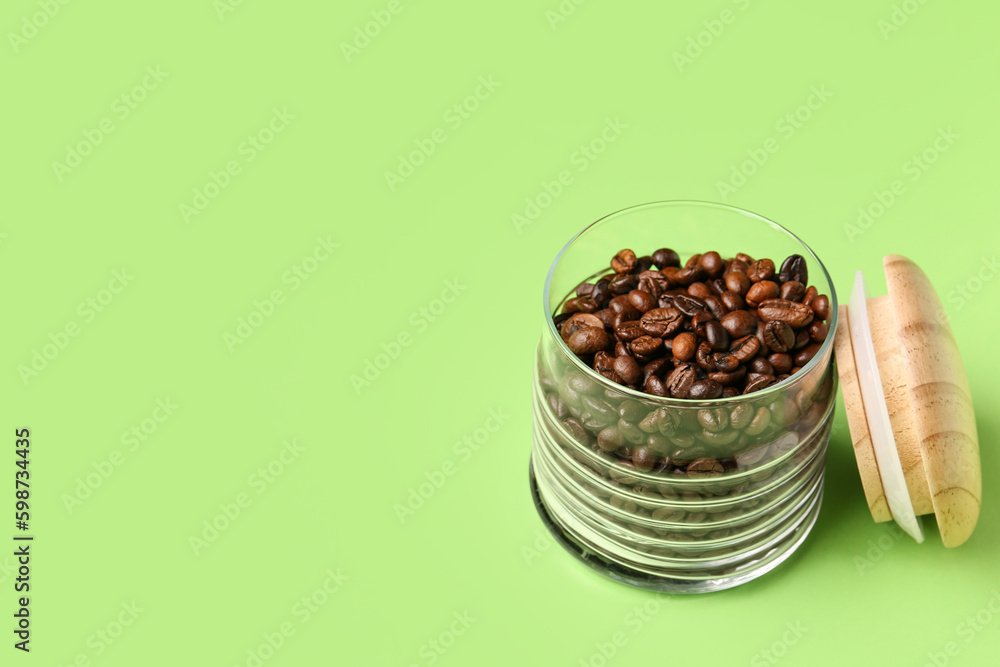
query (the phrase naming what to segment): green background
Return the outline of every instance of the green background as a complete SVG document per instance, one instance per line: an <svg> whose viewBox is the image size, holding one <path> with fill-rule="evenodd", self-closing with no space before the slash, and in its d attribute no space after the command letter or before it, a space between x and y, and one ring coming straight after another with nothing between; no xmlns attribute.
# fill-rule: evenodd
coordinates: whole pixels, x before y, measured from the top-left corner
<svg viewBox="0 0 1000 667"><path fill-rule="evenodd" d="M992 2L873 2L562 2L490 3L410 1L390 2L306 3L193 1L149 4L110 0L67 3L12 0L0 12L4 106L0 256L4 321L2 404L5 544L13 529L14 428L31 428L33 638L29 657L12 648L13 557L0 558L3 664L249 665L269 633L292 630L263 665L600 665L599 644L625 638L608 664L770 664L764 650L784 664L921 664L988 665L1000 650L998 558L996 356L998 243L997 10ZM881 256L900 252L919 262L940 290L964 356L978 413L984 483L981 523L967 545L946 551L929 517L923 546L873 523L866 508L841 407L831 447L824 506L813 533L792 560L757 581L724 593L661 600L592 574L547 539L529 497L530 376L544 275L560 247L590 221L625 206L661 199L724 200L782 222L817 250L845 297L856 269L866 269L879 291ZM403 522L396 508L442 467L454 472ZM282 302L239 344L226 337L277 289ZM391 186L385 175L428 139L436 147L411 174ZM222 509L241 498L250 502L212 541L192 546ZM366 43L358 36L374 13L386 24ZM551 201L539 196L565 170L567 186ZM622 129L599 155L599 137L609 121ZM506 416L499 429L482 438L491 409ZM88 153L68 172L59 166L73 149ZM484 443L475 453L455 444L479 435ZM291 439L303 450L274 465ZM370 384L351 383L379 360ZM396 359L377 357L403 337ZM125 433L148 429L135 449ZM155 408L168 398L176 407L169 416ZM298 284L296 266L316 269ZM339 246L327 256L318 238Z"/></svg>

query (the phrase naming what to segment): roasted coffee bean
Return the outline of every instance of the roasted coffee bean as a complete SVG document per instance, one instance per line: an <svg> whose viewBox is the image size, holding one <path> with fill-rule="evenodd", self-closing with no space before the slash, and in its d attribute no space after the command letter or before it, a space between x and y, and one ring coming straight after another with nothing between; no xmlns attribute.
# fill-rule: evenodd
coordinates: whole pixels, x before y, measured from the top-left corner
<svg viewBox="0 0 1000 667"><path fill-rule="evenodd" d="M742 262L748 265L754 264L754 258L746 254L741 252L736 255L735 260Z"/></svg>
<svg viewBox="0 0 1000 667"><path fill-rule="evenodd" d="M781 321L771 321L766 323L763 334L764 342L769 349L774 352L781 353L789 351L795 345L795 333L789 324Z"/></svg>
<svg viewBox="0 0 1000 667"><path fill-rule="evenodd" d="M673 342L672 351L675 358L681 361L690 361L694 356L698 343L697 339L694 334L687 332L683 332L674 337Z"/></svg>
<svg viewBox="0 0 1000 667"><path fill-rule="evenodd" d="M630 356L617 356L612 363L612 370L618 374L626 384L631 385L637 384L641 377L642 373L641 368L634 358Z"/></svg>
<svg viewBox="0 0 1000 667"><path fill-rule="evenodd" d="M770 299L761 303L758 308L759 317L765 321L779 321L784 322L796 329L806 326L813 320L814 315L812 309L799 303L782 299Z"/></svg>
<svg viewBox="0 0 1000 667"><path fill-rule="evenodd" d="M666 384L659 378L655 375L651 375L645 380L644 389L645 392L655 396L659 396L663 397L668 395L668 390Z"/></svg>
<svg viewBox="0 0 1000 667"><path fill-rule="evenodd" d="M821 343L811 343L811 344L800 350L795 355L794 359L796 366L805 366L818 352L821 346Z"/></svg>
<svg viewBox="0 0 1000 667"><path fill-rule="evenodd" d="M739 361L734 355L716 352L712 359L716 370L723 373L730 373L736 370L740 365Z"/></svg>
<svg viewBox="0 0 1000 667"><path fill-rule="evenodd" d="M721 476L725 470L722 463L715 459L711 458L700 458L693 461L687 466L686 470L688 477L704 478ZM691 521L691 515L689 515L687 521Z"/></svg>
<svg viewBox="0 0 1000 667"><path fill-rule="evenodd" d="M830 304L829 297L825 295L819 295L811 302L811 307L816 317L822 320L827 320L830 316Z"/></svg>
<svg viewBox="0 0 1000 667"><path fill-rule="evenodd" d="M612 371L615 359L615 357L602 350L595 353L593 364L594 369L600 372L605 372Z"/></svg>
<svg viewBox="0 0 1000 667"><path fill-rule="evenodd" d="M638 274L638 282L637 289L647 292L652 296L654 300L659 298L659 296L669 288L669 283L665 277L658 271L647 270Z"/></svg>
<svg viewBox="0 0 1000 667"><path fill-rule="evenodd" d="M690 317L707 308L706 304L702 299L686 294L681 294L674 297L673 302L675 308L685 315Z"/></svg>
<svg viewBox="0 0 1000 667"><path fill-rule="evenodd" d="M790 281L796 281L803 284L808 284L808 273L806 260L800 255L794 254L785 259L781 266L779 274L779 278L782 283Z"/></svg>
<svg viewBox="0 0 1000 667"><path fill-rule="evenodd" d="M790 281L782 284L780 290L780 298L790 301L797 302L801 302L805 295L806 288L802 283L795 281Z"/></svg>
<svg viewBox="0 0 1000 667"><path fill-rule="evenodd" d="M611 338L603 328L591 327L582 327L576 331L568 338L567 343L568 347L575 353L579 355L583 355L592 354L609 346Z"/></svg>
<svg viewBox="0 0 1000 667"><path fill-rule="evenodd" d="M630 422L636 422L642 418L646 413L646 407L640 402L633 399L624 399L618 406L617 411L620 417Z"/></svg>
<svg viewBox="0 0 1000 667"><path fill-rule="evenodd" d="M594 288L594 284L587 282L581 282L577 287L575 291L577 296L582 297L591 296L592 292Z"/></svg>
<svg viewBox="0 0 1000 667"><path fill-rule="evenodd" d="M622 249L611 260L611 267L617 274L625 274L630 273L636 268L637 262L637 258L634 252L629 249Z"/></svg>
<svg viewBox="0 0 1000 667"><path fill-rule="evenodd" d="M712 294L711 291L705 283L701 282L697 282L687 286L687 293L691 296L702 299Z"/></svg>
<svg viewBox="0 0 1000 667"><path fill-rule="evenodd" d="M712 372L716 370L714 359L714 355L710 347L707 342L701 342L698 347L695 354L695 361L702 370L706 372Z"/></svg>
<svg viewBox="0 0 1000 667"><path fill-rule="evenodd" d="M765 388L775 382L775 376L771 375L762 375L755 374L747 376L747 381L744 389L743 394L748 394Z"/></svg>
<svg viewBox="0 0 1000 667"><path fill-rule="evenodd" d="M599 432L597 438L597 444L599 448L606 452L611 453L617 450L625 444L625 438L619 429L614 426L608 426Z"/></svg>
<svg viewBox="0 0 1000 667"><path fill-rule="evenodd" d="M716 320L720 320L723 316L729 312L719 297L714 294L711 294L703 298L707 306L707 309Z"/></svg>
<svg viewBox="0 0 1000 667"><path fill-rule="evenodd" d="M671 279L672 282L676 281L679 285L686 286L694 282L703 281L707 276L706 272L701 266L695 265L680 269Z"/></svg>
<svg viewBox="0 0 1000 667"><path fill-rule="evenodd" d="M668 437L660 433L653 433L648 435L645 441L646 446L655 454L660 457L663 457L668 455L673 445L672 444Z"/></svg>
<svg viewBox="0 0 1000 667"><path fill-rule="evenodd" d="M731 386L725 386L723 390L722 398L732 398L740 395L740 391Z"/></svg>
<svg viewBox="0 0 1000 667"><path fill-rule="evenodd" d="M610 381L617 384L626 384L618 374L612 370L597 370L598 373Z"/></svg>
<svg viewBox="0 0 1000 667"><path fill-rule="evenodd" d="M563 306L563 313L576 313L580 312L589 313L593 313L600 309L598 303L592 297L575 297L566 301Z"/></svg>
<svg viewBox="0 0 1000 667"><path fill-rule="evenodd" d="M662 248L655 251L652 255L654 265L661 269L668 267L680 267L680 260L679 256L674 250L667 248Z"/></svg>
<svg viewBox="0 0 1000 667"><path fill-rule="evenodd" d="M613 323L615 315L609 308L605 308L598 311L594 314L602 323L606 329L613 329Z"/></svg>
<svg viewBox="0 0 1000 667"><path fill-rule="evenodd" d="M552 393L548 393L546 399L552 412L557 419L563 419L569 416L569 409L557 393L553 392Z"/></svg>
<svg viewBox="0 0 1000 667"><path fill-rule="evenodd" d="M610 280L605 279L601 279L594 284L594 288L590 295L592 299L593 297L600 305L605 306L610 299L612 295L609 289Z"/></svg>
<svg viewBox="0 0 1000 667"><path fill-rule="evenodd" d="M729 354L735 357L739 363L745 363L752 359L762 349L759 341L755 335L747 335L733 342L729 352Z"/></svg>
<svg viewBox="0 0 1000 667"><path fill-rule="evenodd" d="M740 430L749 425L754 416L755 411L751 405L744 403L732 409L729 415L729 422L733 429Z"/></svg>
<svg viewBox="0 0 1000 667"><path fill-rule="evenodd" d="M800 350L811 344L812 340L807 327L797 332L794 347L793 345L793 350Z"/></svg>
<svg viewBox="0 0 1000 667"><path fill-rule="evenodd" d="M808 286L801 302L806 305L811 307L814 300L818 295L818 289L814 286Z"/></svg>
<svg viewBox="0 0 1000 667"><path fill-rule="evenodd" d="M647 335L639 319L620 322L614 329L616 335L620 341L631 342L643 335Z"/></svg>
<svg viewBox="0 0 1000 667"><path fill-rule="evenodd" d="M641 446L634 449L631 459L635 469L641 472L647 472L653 469L657 461L657 457L650 447L646 446Z"/></svg>
<svg viewBox="0 0 1000 667"><path fill-rule="evenodd" d="M722 302L729 312L743 310L747 307L743 296L731 291L726 290L719 296ZM720 316L718 319L722 319Z"/></svg>
<svg viewBox="0 0 1000 667"><path fill-rule="evenodd" d="M792 357L786 353L775 353L768 356L768 360L774 369L774 372L779 375L786 374L790 371L794 364Z"/></svg>
<svg viewBox="0 0 1000 667"><path fill-rule="evenodd" d="M605 424L610 424L616 422L618 418L617 414L613 407L605 401L599 398L593 396L585 395L582 400L584 406L596 420L603 422Z"/></svg>
<svg viewBox="0 0 1000 667"><path fill-rule="evenodd" d="M633 445L641 444L645 440L646 434L639 429L637 423L623 419L619 419L617 426L620 431L627 442Z"/></svg>
<svg viewBox="0 0 1000 667"><path fill-rule="evenodd" d="M683 316L681 311L676 308L655 308L647 312L641 316L640 323L641 328L644 333L651 336L664 337L673 335L683 324Z"/></svg>
<svg viewBox="0 0 1000 667"><path fill-rule="evenodd" d="M743 469L749 468L763 461L768 452L769 447L765 445L741 453L736 455L735 460L738 468Z"/></svg>
<svg viewBox="0 0 1000 667"><path fill-rule="evenodd" d="M691 329L700 339L705 340L707 336L706 327L708 323L715 320L711 313L707 310L697 312L691 319L690 324Z"/></svg>
<svg viewBox="0 0 1000 667"><path fill-rule="evenodd" d="M613 295L624 295L638 287L639 281L638 276L631 274L618 274L610 282L608 288Z"/></svg>
<svg viewBox="0 0 1000 667"><path fill-rule="evenodd" d="M720 278L715 279L711 279L705 283L713 294L719 296L726 291L725 281Z"/></svg>
<svg viewBox="0 0 1000 667"><path fill-rule="evenodd" d="M811 340L818 342L823 342L826 338L828 334L828 327L826 323L817 319L810 324L808 329Z"/></svg>
<svg viewBox="0 0 1000 667"><path fill-rule="evenodd" d="M757 319L746 310L740 310L731 312L724 316L720 322L727 331L732 339L737 339L755 332L757 327Z"/></svg>
<svg viewBox="0 0 1000 667"><path fill-rule="evenodd" d="M716 408L712 409L703 409L698 411L697 415L699 423L704 430L715 433L719 432L727 428L729 424L729 413L723 408Z"/></svg>
<svg viewBox="0 0 1000 667"><path fill-rule="evenodd" d="M614 348L614 355L615 357L626 355L630 356L631 353L626 343L620 340L616 340ZM641 332L638 333L641 335Z"/></svg>
<svg viewBox="0 0 1000 667"><path fill-rule="evenodd" d="M670 293L662 293L658 299L658 307L663 308L672 308L673 306L674 295Z"/></svg>
<svg viewBox="0 0 1000 667"><path fill-rule="evenodd" d="M719 253L714 251L710 251L701 256L698 263L703 268L710 278L717 278L722 275L725 265Z"/></svg>
<svg viewBox="0 0 1000 667"><path fill-rule="evenodd" d="M746 366L737 366L733 371L729 372L717 371L708 373L708 378L717 382L725 387L733 385L738 385L746 375Z"/></svg>
<svg viewBox="0 0 1000 667"><path fill-rule="evenodd" d="M645 256L637 257L636 266L633 270L634 273L638 274L648 270L652 267L653 263L651 256L647 255Z"/></svg>
<svg viewBox="0 0 1000 667"><path fill-rule="evenodd" d="M563 380L568 388L581 396L586 395L593 395L599 392L600 387L594 380L580 372L573 371L565 375Z"/></svg>
<svg viewBox="0 0 1000 667"><path fill-rule="evenodd" d="M747 262L738 258L735 258L728 263L727 271L739 271L745 273L749 270L749 267L752 262Z"/></svg>
<svg viewBox="0 0 1000 667"><path fill-rule="evenodd" d="M567 418L560 421L565 429L572 438L580 443L589 444L592 439L587 431L577 419L573 418Z"/></svg>
<svg viewBox="0 0 1000 667"><path fill-rule="evenodd" d="M718 398L721 396L723 388L720 383L710 379L704 379L696 382L692 385L688 393L688 398L696 400L709 400Z"/></svg>
<svg viewBox="0 0 1000 667"><path fill-rule="evenodd" d="M759 374L774 374L774 369L767 359L763 357L756 357L749 363L748 370L751 372Z"/></svg>
<svg viewBox="0 0 1000 667"><path fill-rule="evenodd" d="M725 275L727 290L735 292L741 295L746 295L750 287L751 282L747 274L741 271L731 271Z"/></svg>
<svg viewBox="0 0 1000 667"><path fill-rule="evenodd" d="M729 350L730 339L729 335L725 328L717 320L713 320L706 323L705 328L705 336L708 343L712 350L717 352Z"/></svg>
<svg viewBox="0 0 1000 667"><path fill-rule="evenodd" d="M574 314L566 313L560 313L553 318L554 324L557 329L561 331L563 324Z"/></svg>
<svg viewBox="0 0 1000 667"><path fill-rule="evenodd" d="M697 379L698 374L695 366L688 364L680 364L674 368L666 378L666 384L671 396L675 398L688 398L691 389Z"/></svg>
<svg viewBox="0 0 1000 667"><path fill-rule="evenodd" d="M777 284L769 280L763 280L752 285L746 294L745 299L747 305L752 308L758 307L761 302L779 297L780 289Z"/></svg>
<svg viewBox="0 0 1000 667"><path fill-rule="evenodd" d="M641 371L642 375L641 380L643 384L652 374L659 378L663 378L670 369L671 365L668 359L661 357L643 365Z"/></svg>
<svg viewBox="0 0 1000 667"><path fill-rule="evenodd" d="M752 436L759 435L765 431L769 425L771 420L771 412L765 407L759 407L753 418L743 431Z"/></svg>
<svg viewBox="0 0 1000 667"><path fill-rule="evenodd" d="M589 327L603 329L604 325L603 321L595 315L584 313L575 313L564 323L560 331L562 337L564 341L568 340L570 336L578 330L584 327Z"/></svg>
<svg viewBox="0 0 1000 667"><path fill-rule="evenodd" d="M775 266L773 261L769 259L761 259L751 264L747 272L748 276L752 282L757 283L763 281L772 281L775 275Z"/></svg>
<svg viewBox="0 0 1000 667"><path fill-rule="evenodd" d="M656 300L652 295L645 291L636 289L629 292L628 295L629 301L633 307L637 309L640 313L644 313L656 307Z"/></svg>

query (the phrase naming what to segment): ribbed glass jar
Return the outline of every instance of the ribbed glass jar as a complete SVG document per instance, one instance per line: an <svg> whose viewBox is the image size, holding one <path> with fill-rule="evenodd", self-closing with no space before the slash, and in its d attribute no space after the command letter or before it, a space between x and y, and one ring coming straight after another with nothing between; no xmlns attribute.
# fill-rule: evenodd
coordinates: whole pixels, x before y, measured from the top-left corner
<svg viewBox="0 0 1000 667"><path fill-rule="evenodd" d="M541 518L563 546L603 574L632 585L676 593L704 592L729 588L762 575L784 561L805 538L816 519L822 497L824 466L836 394L836 375L832 352L837 310L836 292L824 266L808 247L780 225L749 212L719 204L680 201L647 204L619 211L590 225L566 244L552 265L544 287L542 338L537 349L533 386L533 445L530 469L531 490ZM580 282L606 274L610 258L623 247L644 255L660 247L673 248L683 258L713 249L726 258L742 253L779 262L795 253L807 258L811 284L830 298L829 334L814 357L790 378L754 393L705 401L659 397L622 386L598 374L568 349L552 320ZM652 471L641 472L618 452L607 453L596 445L597 434L610 426L622 433L626 448L655 442L661 455ZM688 471L691 460L712 459L722 464L709 471Z"/></svg>

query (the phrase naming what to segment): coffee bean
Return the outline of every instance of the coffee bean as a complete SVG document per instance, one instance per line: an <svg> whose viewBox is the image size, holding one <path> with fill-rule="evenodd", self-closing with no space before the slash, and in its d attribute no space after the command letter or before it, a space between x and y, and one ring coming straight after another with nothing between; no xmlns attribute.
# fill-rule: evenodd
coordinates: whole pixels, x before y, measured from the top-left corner
<svg viewBox="0 0 1000 667"><path fill-rule="evenodd" d="M725 306L719 297L713 294L712 294L703 298L707 306L707 309L716 320L720 319L730 311Z"/></svg>
<svg viewBox="0 0 1000 667"><path fill-rule="evenodd" d="M644 386L644 391L655 396L659 396L663 397L668 395L668 390L666 384L655 375L651 375L647 377Z"/></svg>
<svg viewBox="0 0 1000 667"><path fill-rule="evenodd" d="M626 355L630 357L631 353L626 343L620 340L616 340L614 348L614 356L616 357ZM638 334L641 335L641 332Z"/></svg>
<svg viewBox="0 0 1000 667"><path fill-rule="evenodd" d="M746 294L745 299L748 306L752 308L758 307L761 302L779 297L780 289L777 284L769 280L763 280L752 285Z"/></svg>
<svg viewBox="0 0 1000 667"><path fill-rule="evenodd" d="M548 393L546 399L550 408L557 419L562 419L570 415L568 407L555 391L551 393Z"/></svg>
<svg viewBox="0 0 1000 667"><path fill-rule="evenodd" d="M754 416L755 411L751 405L744 403L733 408L729 415L729 420L732 427L737 430L741 430L749 425Z"/></svg>
<svg viewBox="0 0 1000 667"><path fill-rule="evenodd" d="M728 311L734 311L743 310L747 307L743 296L729 290L725 290L720 296L721 301ZM718 319L722 319L720 316Z"/></svg>
<svg viewBox="0 0 1000 667"><path fill-rule="evenodd" d="M609 283L608 290L615 295L624 295L632 290L637 288L639 283L639 277L633 274L618 274Z"/></svg>
<svg viewBox="0 0 1000 667"><path fill-rule="evenodd" d="M676 281L680 285L686 286L698 281L703 281L708 275L702 266L695 265L683 268L676 272L671 280L672 282Z"/></svg>
<svg viewBox="0 0 1000 667"><path fill-rule="evenodd" d="M729 424L729 413L724 408L716 408L714 409L703 409L698 411L697 416L699 424L708 432L716 433L726 429Z"/></svg>
<svg viewBox="0 0 1000 667"><path fill-rule="evenodd" d="M597 438L598 447L604 451L610 453L614 452L625 444L624 436L618 428L614 426L608 426L599 432Z"/></svg>
<svg viewBox="0 0 1000 667"><path fill-rule="evenodd" d="M725 387L739 384L746 375L746 366L737 365L735 369L729 372L717 371L708 373L708 378L717 382Z"/></svg>
<svg viewBox="0 0 1000 667"><path fill-rule="evenodd" d="M615 313L608 308L605 308L598 311L594 314L602 323L606 329L613 329L613 324Z"/></svg>
<svg viewBox="0 0 1000 667"><path fill-rule="evenodd" d="M612 295L609 289L610 280L602 279L596 282L590 296L602 306L606 306L607 301L611 298Z"/></svg>
<svg viewBox="0 0 1000 667"><path fill-rule="evenodd" d="M726 286L728 290L735 292L741 295L746 295L750 287L751 282L747 274L741 271L731 271L725 275Z"/></svg>
<svg viewBox="0 0 1000 667"><path fill-rule="evenodd" d="M643 332L651 336L663 337L672 335L683 325L683 316L681 311L676 308L655 308L642 315L640 321L640 326Z"/></svg>
<svg viewBox="0 0 1000 667"><path fill-rule="evenodd" d="M772 321L779 321L787 323L793 328L797 329L808 325L814 317L812 309L796 302L782 299L771 299L763 302L759 305L758 311L760 318L767 322Z"/></svg>
<svg viewBox="0 0 1000 667"><path fill-rule="evenodd" d="M563 306L563 313L578 313L576 312L592 313L596 312L600 307L596 300L590 297L576 297L567 300Z"/></svg>
<svg viewBox="0 0 1000 667"><path fill-rule="evenodd" d="M812 343L796 353L794 359L796 366L805 366L818 352L821 346L821 343Z"/></svg>
<svg viewBox="0 0 1000 667"><path fill-rule="evenodd" d="M638 274L648 270L652 267L653 263L651 256L647 255L638 258L636 262L636 266L633 270L634 273Z"/></svg>
<svg viewBox="0 0 1000 667"><path fill-rule="evenodd" d="M810 335L808 329L803 329L797 332L794 346L793 347L794 350L801 350L810 344L812 340Z"/></svg>
<svg viewBox="0 0 1000 667"><path fill-rule="evenodd" d="M735 458L737 466L741 469L746 469L760 463L766 456L770 448L765 445L738 454Z"/></svg>
<svg viewBox="0 0 1000 667"><path fill-rule="evenodd" d="M761 375L755 374L753 375L748 375L746 384L744 389L743 394L748 394L765 388L775 382L775 376L771 375Z"/></svg>
<svg viewBox="0 0 1000 667"><path fill-rule="evenodd" d="M826 338L828 334L828 327L826 323L817 319L810 324L808 329L811 340L818 342L823 342Z"/></svg>
<svg viewBox="0 0 1000 667"><path fill-rule="evenodd" d="M736 254L735 260L742 262L748 265L754 264L754 258L744 253L741 252Z"/></svg>
<svg viewBox="0 0 1000 667"><path fill-rule="evenodd" d="M630 356L617 356L612 363L612 370L618 374L626 384L631 385L637 384L641 376L641 368L634 358Z"/></svg>
<svg viewBox="0 0 1000 667"><path fill-rule="evenodd" d="M736 370L740 365L739 360L734 356L730 354L717 353L713 357L714 365L717 371L724 373L730 373Z"/></svg>
<svg viewBox="0 0 1000 667"><path fill-rule="evenodd" d="M747 335L733 342L729 354L735 357L739 363L745 363L752 359L762 349L759 341L755 335Z"/></svg>
<svg viewBox="0 0 1000 667"><path fill-rule="evenodd" d="M757 325L757 319L746 310L738 310L727 314L722 318L721 323L723 327L727 330L732 339L736 339L755 332Z"/></svg>
<svg viewBox="0 0 1000 667"><path fill-rule="evenodd" d="M779 278L782 283L790 281L796 281L803 284L808 284L808 273L806 260L800 255L794 254L785 259L781 266L779 274Z"/></svg>
<svg viewBox="0 0 1000 667"><path fill-rule="evenodd" d="M725 386L723 390L722 398L732 398L740 395L740 391L731 386Z"/></svg>
<svg viewBox="0 0 1000 667"><path fill-rule="evenodd" d="M720 383L710 379L703 379L692 384L688 394L688 398L696 400L709 400L721 397L723 387Z"/></svg>
<svg viewBox="0 0 1000 667"><path fill-rule="evenodd" d="M624 399L618 406L617 411L621 419L632 422L637 422L646 413L646 409L644 405L638 401L633 399Z"/></svg>
<svg viewBox="0 0 1000 667"><path fill-rule="evenodd" d="M726 287L724 279L719 278L709 280L705 283L709 288L714 295L721 296L722 293L726 291Z"/></svg>
<svg viewBox="0 0 1000 667"><path fill-rule="evenodd" d="M825 295L819 295L811 302L811 307L817 318L823 320L827 320L830 316L830 304L829 297Z"/></svg>
<svg viewBox="0 0 1000 667"><path fill-rule="evenodd" d="M680 267L680 259L678 255L674 250L667 248L662 248L655 251L652 255L654 265L661 269L668 267Z"/></svg>
<svg viewBox="0 0 1000 667"><path fill-rule="evenodd" d="M753 418L743 431L752 436L759 435L765 431L770 424L771 414L769 410L765 407L759 407Z"/></svg>
<svg viewBox="0 0 1000 667"><path fill-rule="evenodd" d="M594 288L594 284L585 281L579 284L576 289L575 292L577 296L582 297L591 296L592 292Z"/></svg>
<svg viewBox="0 0 1000 667"><path fill-rule="evenodd" d="M707 335L706 331L706 327L709 322L715 321L715 319L708 310L698 311L691 319L690 324L691 330L702 340L706 339Z"/></svg>
<svg viewBox="0 0 1000 667"><path fill-rule="evenodd" d="M582 313L575 313L564 323L560 331L561 336L565 342L573 333L583 327L589 327L603 329L604 325L603 321L598 317L592 314Z"/></svg>
<svg viewBox="0 0 1000 667"><path fill-rule="evenodd" d="M706 323L705 327L706 339L712 350L717 352L728 350L730 341L729 335L725 328L717 320L713 320Z"/></svg>
<svg viewBox="0 0 1000 667"><path fill-rule="evenodd" d="M658 459L649 446L641 446L634 449L631 459L635 469L641 472L646 472L651 471Z"/></svg>
<svg viewBox="0 0 1000 667"><path fill-rule="evenodd" d="M687 293L691 296L702 299L713 294L705 283L701 282L695 282L687 287Z"/></svg>
<svg viewBox="0 0 1000 667"><path fill-rule="evenodd" d="M647 270L638 274L638 280L637 289L647 292L652 296L654 300L659 298L659 296L669 288L669 281L658 271Z"/></svg>
<svg viewBox="0 0 1000 667"><path fill-rule="evenodd" d="M806 288L803 284L797 281L789 281L782 284L780 290L780 298L790 301L797 302L801 302L805 295Z"/></svg>
<svg viewBox="0 0 1000 667"><path fill-rule="evenodd" d="M711 458L700 458L693 461L687 466L686 471L688 476L698 478L718 477L723 474L724 470L722 463L715 459ZM690 514L687 520L690 521Z"/></svg>
<svg viewBox="0 0 1000 667"><path fill-rule="evenodd" d="M773 375L774 371L773 367L767 359L763 357L756 357L749 363L749 371L758 374L769 374Z"/></svg>
<svg viewBox="0 0 1000 667"><path fill-rule="evenodd" d="M766 345L771 351L781 353L786 352L792 348L795 342L795 333L789 324L781 321L770 321L765 324L763 337Z"/></svg>
<svg viewBox="0 0 1000 667"><path fill-rule="evenodd" d="M576 441L588 445L591 439L587 431L577 419L573 418L568 418L561 421L562 424L571 437Z"/></svg>
<svg viewBox="0 0 1000 667"><path fill-rule="evenodd" d="M716 370L714 359L714 355L710 347L707 342L701 342L698 347L695 354L695 360L699 367L706 372L712 372Z"/></svg>
<svg viewBox="0 0 1000 667"><path fill-rule="evenodd" d="M747 272L748 276L752 282L757 283L763 281L772 281L775 275L775 266L773 261L769 259L761 259L751 264Z"/></svg>
<svg viewBox="0 0 1000 667"><path fill-rule="evenodd" d="M644 313L656 307L656 300L652 295L645 291L637 289L628 292L628 298L632 306L637 309L640 313Z"/></svg>
<svg viewBox="0 0 1000 667"><path fill-rule="evenodd" d="M622 378L618 374L612 370L597 370L598 374L599 374L615 384L626 384Z"/></svg>
<svg viewBox="0 0 1000 667"><path fill-rule="evenodd" d="M635 268L637 264L637 258L634 252L629 249L622 249L611 260L611 267L616 273L621 274L631 273Z"/></svg>
<svg viewBox="0 0 1000 667"><path fill-rule="evenodd" d="M568 346L575 354L582 355L592 354L609 346L611 339L607 333L603 328L591 327L582 327L573 333L566 342Z"/></svg>
<svg viewBox="0 0 1000 667"><path fill-rule="evenodd" d="M685 315L690 317L695 315L698 312L707 308L705 302L699 298L686 294L680 294L673 297L673 306Z"/></svg>
<svg viewBox="0 0 1000 667"><path fill-rule="evenodd" d="M697 340L693 333L683 332L674 337L672 351L674 357L681 361L690 361L694 356L697 346Z"/></svg>
<svg viewBox="0 0 1000 667"><path fill-rule="evenodd" d="M641 336L646 334L640 320L631 320L620 322L614 329L616 335L621 341L630 342Z"/></svg>
<svg viewBox="0 0 1000 667"><path fill-rule="evenodd" d="M650 375L655 375L660 378L664 377L671 367L670 363L666 358L662 357L651 361L642 366L642 381L643 385Z"/></svg>
<svg viewBox="0 0 1000 667"><path fill-rule="evenodd" d="M779 375L788 373L794 365L794 361L790 355L785 353L775 353L768 356L768 360L774 369L774 372Z"/></svg>
<svg viewBox="0 0 1000 667"><path fill-rule="evenodd" d="M593 368L599 372L606 372L614 370L613 368L615 357L602 350L594 354Z"/></svg>
<svg viewBox="0 0 1000 667"><path fill-rule="evenodd" d="M746 273L749 269L750 264L752 264L752 261L748 262L738 258L738 257L731 260L728 265L727 271L740 271Z"/></svg>
<svg viewBox="0 0 1000 667"><path fill-rule="evenodd" d="M722 275L725 268L724 262L718 252L711 251L702 255L699 260L699 264L711 278L717 278Z"/></svg>
<svg viewBox="0 0 1000 667"><path fill-rule="evenodd" d="M688 364L680 364L674 368L666 378L666 384L671 396L677 398L687 398L693 385L696 382L698 373L695 366Z"/></svg>

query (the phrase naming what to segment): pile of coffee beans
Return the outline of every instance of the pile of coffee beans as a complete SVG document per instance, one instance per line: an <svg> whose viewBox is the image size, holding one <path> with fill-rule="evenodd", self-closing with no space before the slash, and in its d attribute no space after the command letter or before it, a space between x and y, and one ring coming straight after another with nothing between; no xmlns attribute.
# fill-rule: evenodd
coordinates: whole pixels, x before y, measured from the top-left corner
<svg viewBox="0 0 1000 667"><path fill-rule="evenodd" d="M831 308L830 299L808 284L807 261L800 255L791 255L778 266L770 259L755 259L742 253L725 260L715 250L691 256L682 266L677 252L663 247L650 255L639 257L630 249L622 249L611 258L610 271L593 282L582 282L554 318L555 326L571 351L602 376L618 384L656 396L700 400L726 398L759 391L796 373L816 355L827 336Z"/></svg>

